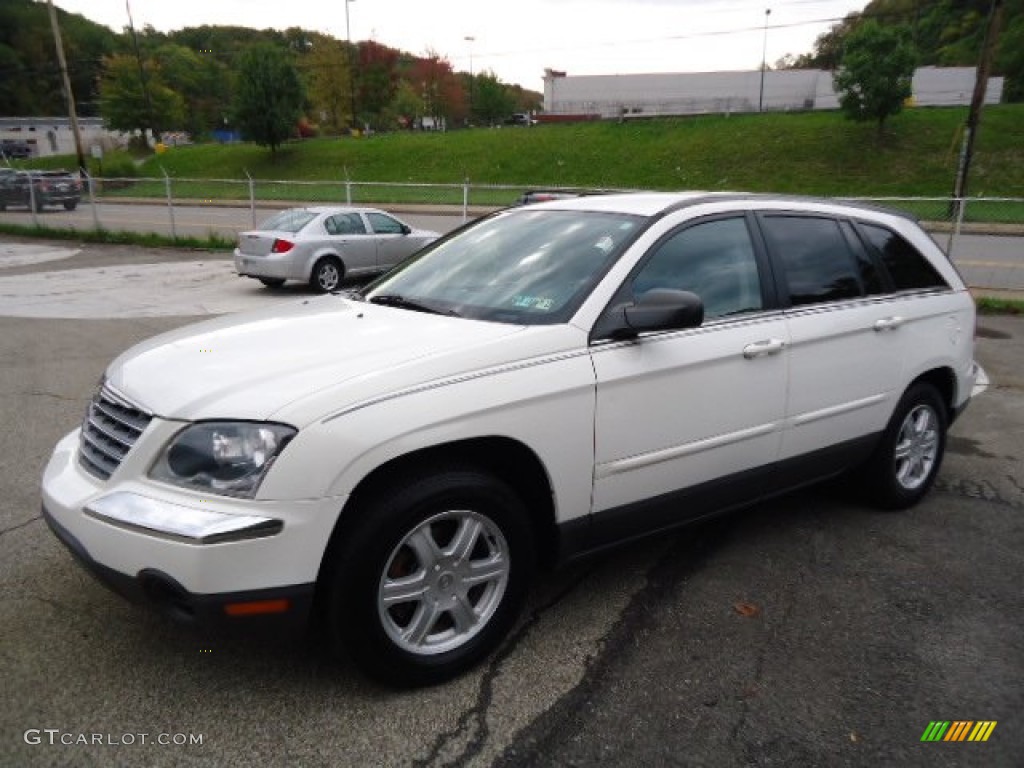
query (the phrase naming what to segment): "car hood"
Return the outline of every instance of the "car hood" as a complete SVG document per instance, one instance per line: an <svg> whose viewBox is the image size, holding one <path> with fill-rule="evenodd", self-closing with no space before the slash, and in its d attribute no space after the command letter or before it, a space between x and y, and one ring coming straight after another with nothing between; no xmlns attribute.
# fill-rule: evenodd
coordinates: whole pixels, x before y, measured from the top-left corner
<svg viewBox="0 0 1024 768"><path fill-rule="evenodd" d="M122 353L107 369L107 384L135 404L159 417L184 420L221 419L281 420L300 427L342 407L428 382L580 344L579 331L565 326L516 326L428 314L328 296L212 320L155 337Z"/></svg>

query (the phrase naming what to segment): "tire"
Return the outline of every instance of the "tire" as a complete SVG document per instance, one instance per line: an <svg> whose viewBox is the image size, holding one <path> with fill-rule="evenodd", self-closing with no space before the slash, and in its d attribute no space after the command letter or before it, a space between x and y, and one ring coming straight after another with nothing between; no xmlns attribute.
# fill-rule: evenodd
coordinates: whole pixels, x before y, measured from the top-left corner
<svg viewBox="0 0 1024 768"><path fill-rule="evenodd" d="M908 389L899 402L877 448L863 470L864 488L872 502L881 508L895 510L908 508L919 502L929 491L938 473L944 454L948 424L947 410L939 391L928 382L919 382Z"/></svg>
<svg viewBox="0 0 1024 768"><path fill-rule="evenodd" d="M258 279L260 283L269 288L274 289L279 288L284 285L286 279L272 278L267 278L261 277L256 279Z"/></svg>
<svg viewBox="0 0 1024 768"><path fill-rule="evenodd" d="M472 468L450 468L434 473L424 472L400 477L356 510L358 523L341 534L345 541L326 585L325 619L330 641L335 650L345 649L363 673L389 685L412 687L443 683L477 664L500 644L513 624L523 604L536 562L534 537L523 502L504 484L487 473Z"/></svg>
<svg viewBox="0 0 1024 768"><path fill-rule="evenodd" d="M35 202L35 211L39 213L43 212L44 208L44 204L43 201L37 198Z"/></svg>
<svg viewBox="0 0 1024 768"><path fill-rule="evenodd" d="M62 206L68 211L74 211L78 205L78 201L65 201Z"/></svg>
<svg viewBox="0 0 1024 768"><path fill-rule="evenodd" d="M310 278L310 286L322 294L339 289L344 276L344 267L338 257L326 256L318 260L314 266Z"/></svg>

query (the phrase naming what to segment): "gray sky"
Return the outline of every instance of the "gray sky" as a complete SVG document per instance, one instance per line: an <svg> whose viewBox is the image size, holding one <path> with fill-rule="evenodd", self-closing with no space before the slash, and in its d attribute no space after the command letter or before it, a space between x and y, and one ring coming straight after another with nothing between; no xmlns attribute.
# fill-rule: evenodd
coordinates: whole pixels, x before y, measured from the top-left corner
<svg viewBox="0 0 1024 768"><path fill-rule="evenodd" d="M448 59L456 70L491 70L504 81L540 91L545 67L578 75L657 72L687 72L758 69L765 40L769 65L786 53L809 53L817 36L828 29L834 19L864 8L865 0L593 0L350 0L347 7L352 40L371 40L421 56L431 50ZM149 24L162 32L207 24L283 29L296 26L327 33L343 40L346 36L346 4L344 0L128 0L137 29ZM58 6L119 31L128 24L125 0L54 0Z"/></svg>

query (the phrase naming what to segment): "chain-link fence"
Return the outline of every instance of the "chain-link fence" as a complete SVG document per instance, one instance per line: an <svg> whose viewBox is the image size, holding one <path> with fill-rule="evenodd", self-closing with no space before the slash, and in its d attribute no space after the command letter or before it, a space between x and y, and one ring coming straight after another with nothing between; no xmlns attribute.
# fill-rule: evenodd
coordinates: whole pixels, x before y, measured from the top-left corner
<svg viewBox="0 0 1024 768"><path fill-rule="evenodd" d="M209 234L233 239L239 231L255 227L275 210L296 205L364 205L456 217L464 221L494 209L519 203L528 191L569 194L610 192L615 190L544 186L476 184L469 180L449 184L364 182L345 179L334 181L285 181L250 179L189 179L166 176L162 178L83 178L81 208L72 215L52 216L49 211L31 210L32 224L36 227L148 232L176 237ZM855 197L846 199L900 209L915 215L933 232L986 232L1024 235L1024 198L986 197L959 199L947 197ZM126 206L148 206L146 212L127 217L123 213ZM196 213L197 208L217 209L217 215Z"/></svg>

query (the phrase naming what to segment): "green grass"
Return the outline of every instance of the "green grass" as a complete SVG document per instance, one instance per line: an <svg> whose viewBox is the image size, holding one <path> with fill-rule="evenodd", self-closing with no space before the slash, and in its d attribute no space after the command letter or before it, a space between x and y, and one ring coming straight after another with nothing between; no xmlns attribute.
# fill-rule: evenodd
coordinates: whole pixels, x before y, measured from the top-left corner
<svg viewBox="0 0 1024 768"><path fill-rule="evenodd" d="M393 133L361 138L321 138L286 144L275 153L252 144L182 146L148 158L136 169L141 180L103 185L103 195L165 197L164 172L172 177L175 199L248 199L247 173L256 181L257 199L344 201L346 182L386 182L394 187L352 187L353 201L385 203L422 202L461 204L463 181L472 183L470 204L507 205L525 188L549 186L607 189L682 189L764 191L844 197L948 197L956 172L966 108L921 108L908 110L891 120L882 136L872 124L852 124L836 112L715 115L616 122L540 125L530 128L473 129L439 133ZM1024 104L985 107L970 175L969 196L1024 197ZM967 220L1024 222L1024 205L988 204L968 208ZM949 218L945 201L914 203L912 212L929 220ZM423 190L410 184L444 184L452 187ZM68 158L50 159L46 165L68 165ZM507 185L513 189L483 189L482 185Z"/></svg>
<svg viewBox="0 0 1024 768"><path fill-rule="evenodd" d="M204 238L196 237L173 237L150 233L86 229L62 228L13 224L0 221L0 233L21 236L29 236L57 240L70 240L80 242L134 245L148 247L170 246L206 250L232 250L236 244L234 239L228 239L213 233Z"/></svg>
<svg viewBox="0 0 1024 768"><path fill-rule="evenodd" d="M993 315L1020 315L1024 314L1024 300L999 298L984 296L976 298L977 309L980 314Z"/></svg>
<svg viewBox="0 0 1024 768"><path fill-rule="evenodd" d="M323 138L287 144L275 154L251 144L181 146L143 162L140 176L161 177L163 171L180 178L245 179L246 172L256 179L404 182L461 184L467 178L474 184L542 185L611 188L743 190L850 196L945 196L952 190L966 108L908 110L894 119L882 138L871 124L853 124L834 112L693 117L625 122L600 122L430 133L398 133L360 138ZM977 141L969 188L972 195L1017 196L1024 194L1024 104L986 107Z"/></svg>

